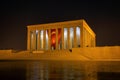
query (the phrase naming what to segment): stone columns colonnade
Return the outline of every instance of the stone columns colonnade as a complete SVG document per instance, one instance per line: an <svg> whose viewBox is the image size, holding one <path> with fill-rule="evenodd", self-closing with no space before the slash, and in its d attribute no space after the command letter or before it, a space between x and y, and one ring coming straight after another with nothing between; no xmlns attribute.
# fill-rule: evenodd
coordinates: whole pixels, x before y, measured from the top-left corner
<svg viewBox="0 0 120 80"><path fill-rule="evenodd" d="M51 23L47 24L33 25L27 26L28 30L27 35L27 50L54 50L69 49L81 47L95 47L96 43L95 42L96 36L95 34L86 22L85 20L81 19L82 20L67 21L63 22ZM54 31L56 32L53 32Z"/></svg>
<svg viewBox="0 0 120 80"><path fill-rule="evenodd" d="M39 30L29 31L28 34L30 38L29 42L30 44L29 43L30 49L31 50L51 50L52 49L51 46L51 30L53 29L43 29L43 35L41 34L41 30ZM55 28L55 50L65 49L64 47L65 43L67 45L66 49L72 49L70 48L77 47L77 39L76 41L77 38L75 37L79 37L81 36L77 36L76 31L76 27L71 27L73 28L73 32L74 36L71 38L75 39L73 41L75 42L70 42L70 40L71 36L70 38L71 31L70 33L70 29L68 26L67 31L67 42L66 40L67 43L64 42L64 35L65 37L64 32L64 28L60 28L59 29L61 29L61 35L60 33L61 37L61 43L58 43L58 38L59 40L58 36L59 34L58 33L58 28L57 28ZM41 36L43 36L43 44L42 42L41 44L42 41L39 40L41 40ZM73 44L71 43L75 43L73 45L73 47L71 47L69 46ZM46 35L48 35L48 41L46 36ZM43 46L43 48L40 47Z"/></svg>

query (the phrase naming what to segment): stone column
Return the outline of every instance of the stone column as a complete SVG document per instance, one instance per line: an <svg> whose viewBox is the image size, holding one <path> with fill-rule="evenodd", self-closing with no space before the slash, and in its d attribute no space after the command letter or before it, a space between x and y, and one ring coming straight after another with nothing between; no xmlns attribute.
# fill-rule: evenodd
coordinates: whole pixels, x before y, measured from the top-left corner
<svg viewBox="0 0 120 80"><path fill-rule="evenodd" d="M74 48L78 47L77 46L76 34L76 27L74 27Z"/></svg>
<svg viewBox="0 0 120 80"><path fill-rule="evenodd" d="M96 37L93 37L94 42L94 46L93 47L97 46L96 45Z"/></svg>
<svg viewBox="0 0 120 80"><path fill-rule="evenodd" d="M58 50L58 29L56 27L56 50Z"/></svg>
<svg viewBox="0 0 120 80"><path fill-rule="evenodd" d="M90 47L90 33L88 31L88 47Z"/></svg>
<svg viewBox="0 0 120 80"><path fill-rule="evenodd" d="M48 50L51 50L51 29L49 29L48 32L49 36L48 34Z"/></svg>
<svg viewBox="0 0 120 80"><path fill-rule="evenodd" d="M36 50L36 31L34 31L33 34L33 50Z"/></svg>
<svg viewBox="0 0 120 80"><path fill-rule="evenodd" d="M87 30L86 31L86 47L90 46L89 45L89 34Z"/></svg>
<svg viewBox="0 0 120 80"><path fill-rule="evenodd" d="M44 28L43 40L43 50L46 50L46 30Z"/></svg>
<svg viewBox="0 0 120 80"><path fill-rule="evenodd" d="M67 37L68 35L68 44L67 49L70 49L70 29L69 27L67 31L68 31Z"/></svg>
<svg viewBox="0 0 120 80"><path fill-rule="evenodd" d="M80 28L80 46L83 47L84 45L84 35L83 24Z"/></svg>
<svg viewBox="0 0 120 80"><path fill-rule="evenodd" d="M63 27L61 31L62 35L62 49L64 49L64 29Z"/></svg>
<svg viewBox="0 0 120 80"><path fill-rule="evenodd" d="M40 31L38 31L37 40L37 50L40 50Z"/></svg>
<svg viewBox="0 0 120 80"><path fill-rule="evenodd" d="M30 38L31 40L30 30L28 28L27 35L27 50L28 50L32 49L30 48L31 46Z"/></svg>

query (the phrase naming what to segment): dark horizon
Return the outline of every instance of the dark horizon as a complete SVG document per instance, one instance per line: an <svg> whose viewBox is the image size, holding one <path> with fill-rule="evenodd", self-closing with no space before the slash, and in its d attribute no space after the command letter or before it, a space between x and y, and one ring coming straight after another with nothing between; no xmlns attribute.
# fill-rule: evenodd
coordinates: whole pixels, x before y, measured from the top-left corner
<svg viewBox="0 0 120 80"><path fill-rule="evenodd" d="M90 0L92 1L87 0L83 1L84 0L64 2L54 1L36 1L38 0L30 1L24 1L20 0L16 1L12 0L11 1L7 0L5 1L1 1L0 6L1 13L0 14L0 27L1 25L0 34L0 49L9 49L26 50L27 44L27 25L41 24L46 23L60 22L65 21L76 20L80 19L84 19L95 33L96 33L96 40L97 46L120 46L120 36L119 38L120 31L119 33L120 27L120 15L119 3L115 1L109 0L104 1L100 1Z"/></svg>

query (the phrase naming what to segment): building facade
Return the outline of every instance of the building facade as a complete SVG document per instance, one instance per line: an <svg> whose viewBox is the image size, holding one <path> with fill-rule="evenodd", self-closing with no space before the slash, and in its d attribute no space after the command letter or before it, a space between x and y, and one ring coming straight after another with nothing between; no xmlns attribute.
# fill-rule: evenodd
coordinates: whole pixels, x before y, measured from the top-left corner
<svg viewBox="0 0 120 80"><path fill-rule="evenodd" d="M36 25L31 25L27 26L27 50L54 50L69 49L83 47L95 47L96 43L95 40L97 39L95 38L96 36L94 32L92 30L88 25L85 20L81 19L83 20L66 21L62 22L51 23Z"/></svg>

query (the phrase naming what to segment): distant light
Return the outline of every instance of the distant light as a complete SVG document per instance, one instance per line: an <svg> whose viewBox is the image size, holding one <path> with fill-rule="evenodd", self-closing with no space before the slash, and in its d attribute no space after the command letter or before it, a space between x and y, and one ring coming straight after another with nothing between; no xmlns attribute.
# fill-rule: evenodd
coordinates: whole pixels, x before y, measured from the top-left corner
<svg viewBox="0 0 120 80"><path fill-rule="evenodd" d="M67 37L67 28L64 28L64 35L66 39Z"/></svg>
<svg viewBox="0 0 120 80"><path fill-rule="evenodd" d="M80 35L80 27L76 27L76 33L79 37Z"/></svg>
<svg viewBox="0 0 120 80"><path fill-rule="evenodd" d="M33 32L31 35L31 36L33 40Z"/></svg>
<svg viewBox="0 0 120 80"><path fill-rule="evenodd" d="M43 38L43 36L44 32L45 31L41 30L41 36L40 34L41 38L42 40Z"/></svg>
<svg viewBox="0 0 120 80"><path fill-rule="evenodd" d="M46 29L46 38L48 41L48 33Z"/></svg>
<svg viewBox="0 0 120 80"><path fill-rule="evenodd" d="M70 29L70 36L72 39L74 35L73 31L74 32L73 30L75 29L71 28Z"/></svg>
<svg viewBox="0 0 120 80"><path fill-rule="evenodd" d="M36 35L38 32L38 30L36 30Z"/></svg>

